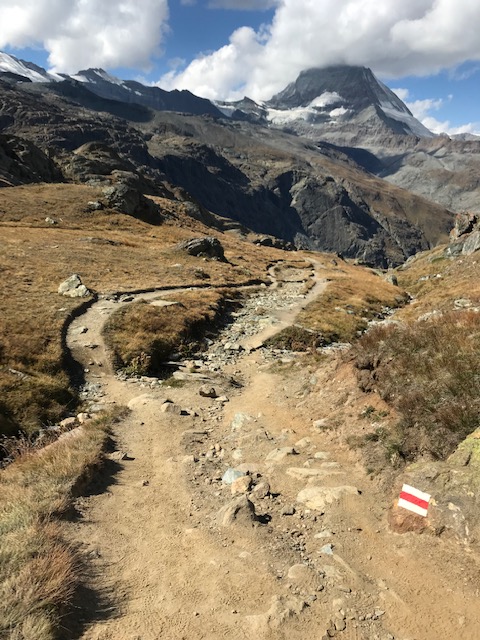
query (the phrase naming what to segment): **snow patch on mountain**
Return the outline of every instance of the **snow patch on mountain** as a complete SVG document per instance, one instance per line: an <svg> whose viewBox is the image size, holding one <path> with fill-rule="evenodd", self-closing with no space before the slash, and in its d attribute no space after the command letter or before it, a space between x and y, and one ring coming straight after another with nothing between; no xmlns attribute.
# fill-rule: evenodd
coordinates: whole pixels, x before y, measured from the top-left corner
<svg viewBox="0 0 480 640"><path fill-rule="evenodd" d="M212 100L211 102L212 102L222 114L229 118L232 118L233 114L237 109L237 107L233 104L229 104L217 101Z"/></svg>
<svg viewBox="0 0 480 640"><path fill-rule="evenodd" d="M64 78L58 74L48 72L35 64L21 60L13 56L3 52L0 52L0 72L12 73L24 77L33 82L43 83L63 80Z"/></svg>
<svg viewBox="0 0 480 640"><path fill-rule="evenodd" d="M396 107L390 106L386 103L382 103L381 108L384 114L388 117L398 121L407 125L408 129L415 135L423 137L434 137L434 134L412 115L407 111L399 111Z"/></svg>
<svg viewBox="0 0 480 640"><path fill-rule="evenodd" d="M278 125L284 125L299 120L303 120L307 122L312 121L316 113L311 107L298 107L286 110L268 109L267 116L267 120L272 123Z"/></svg>
<svg viewBox="0 0 480 640"><path fill-rule="evenodd" d="M87 69L89 70L81 71L75 75L70 76L79 82L88 83L101 81L106 82L120 86L124 86L125 82L120 79L116 77L111 75L102 69Z"/></svg>
<svg viewBox="0 0 480 640"><path fill-rule="evenodd" d="M351 112L349 111L351 110L344 108L346 107L338 107L329 112L329 116L333 119L335 119L343 116Z"/></svg>
<svg viewBox="0 0 480 640"><path fill-rule="evenodd" d="M332 92L326 91L319 96L311 101L309 105L311 107L316 107L323 108L340 102L341 104L344 100L336 91Z"/></svg>
<svg viewBox="0 0 480 640"><path fill-rule="evenodd" d="M325 92L315 98L306 107L296 107L288 109L279 109L269 108L267 114L267 120L273 124L282 125L301 120L311 123L315 123L319 118L323 121L330 119L336 120L350 111L342 105L330 110L327 108L346 101L336 92Z"/></svg>

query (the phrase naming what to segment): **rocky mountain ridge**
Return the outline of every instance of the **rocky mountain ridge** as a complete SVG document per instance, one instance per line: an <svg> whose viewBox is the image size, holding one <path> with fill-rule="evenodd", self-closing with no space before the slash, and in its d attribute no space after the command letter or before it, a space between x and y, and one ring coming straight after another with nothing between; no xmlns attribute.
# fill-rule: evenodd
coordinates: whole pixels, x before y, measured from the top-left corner
<svg viewBox="0 0 480 640"><path fill-rule="evenodd" d="M303 248L332 251L371 265L384 266L399 264L411 255L445 238L453 223L450 212L373 176L372 171L381 171L385 166L377 156L363 150L310 139L265 123L225 117L210 103L185 92L162 92L159 88L146 87L143 96L137 95L136 83L120 81L97 69L79 73L73 77L20 82L8 78L0 81L0 132L11 139L26 140L35 146L46 164L52 163L64 180L90 183L105 182L106 186L126 181L144 193L171 194L191 202L192 215L204 217L213 214L212 223L224 225L231 220L258 233L275 236ZM282 100L308 100L318 90L308 75L274 102L279 107ZM19 167L26 157L23 151L20 157L2 164L2 180L5 185L30 181ZM49 173L32 171L31 180L49 179ZM386 99L388 90L378 85L377 94ZM368 102L368 93L376 93L369 87L359 108ZM40 72L27 66L27 72L34 76ZM373 75L362 72L372 84ZM395 134L402 140L410 136ZM403 109L399 100L396 108Z"/></svg>
<svg viewBox="0 0 480 640"><path fill-rule="evenodd" d="M391 90L378 80L370 69L363 67L339 65L331 67L307 69L300 74L295 82L290 83L285 89L260 106L247 99L233 104L236 110L228 112L229 103L223 103L224 112L234 118L249 117L251 113L255 120L261 119L279 126L286 126L301 134L305 133L306 125L311 128L311 136L318 135L333 141L332 136L340 134L353 124L359 132L367 122L370 129L376 128L382 131L385 135L389 133L404 136L433 137L432 133L416 119L405 104Z"/></svg>

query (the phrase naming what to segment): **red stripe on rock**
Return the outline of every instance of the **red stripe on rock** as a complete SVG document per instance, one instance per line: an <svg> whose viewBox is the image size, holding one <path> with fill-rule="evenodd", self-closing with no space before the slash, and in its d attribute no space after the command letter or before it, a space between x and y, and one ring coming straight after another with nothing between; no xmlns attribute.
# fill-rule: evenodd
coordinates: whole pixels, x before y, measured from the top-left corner
<svg viewBox="0 0 480 640"><path fill-rule="evenodd" d="M428 502L410 494L402 491L400 494L400 498L401 498L424 509L428 509Z"/></svg>

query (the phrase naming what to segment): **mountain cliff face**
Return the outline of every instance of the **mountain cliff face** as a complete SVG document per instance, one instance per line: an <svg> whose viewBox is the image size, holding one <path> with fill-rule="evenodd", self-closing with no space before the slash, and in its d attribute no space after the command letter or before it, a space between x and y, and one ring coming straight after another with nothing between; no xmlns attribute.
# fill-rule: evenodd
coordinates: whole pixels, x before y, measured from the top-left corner
<svg viewBox="0 0 480 640"><path fill-rule="evenodd" d="M314 68L303 71L295 81L287 86L284 90L262 105L257 105L252 101L245 100L237 103L223 103L219 106L225 114L237 119L248 117L281 126L286 126L300 134L307 134L311 137L318 136L338 144L351 142L352 137L356 139L391 135L433 137L432 133L415 118L404 103L387 87L377 79L370 69L363 67L339 65L321 69Z"/></svg>
<svg viewBox="0 0 480 640"><path fill-rule="evenodd" d="M111 77L100 69L88 70L71 77L55 77L19 63L6 65L3 57L4 81L0 80L0 132L10 140L25 140L38 152L37 169L32 168L30 180L63 180L111 183L122 179L145 193L173 193L197 203L192 210L219 215L226 226L228 218L259 233L277 236L306 248L338 252L368 264L382 266L393 265L445 238L453 223L450 212L372 175L371 171L383 171L383 160L373 153L300 136L294 132L271 125L268 114L306 109L315 111L312 122L301 120L301 126L315 127L336 109L345 110L343 126L355 128L352 118L364 117L367 111L384 113L384 120L376 116L384 136L388 123L385 114L387 107L406 118L412 118L405 106L365 68L336 68L323 75L312 69L263 106L248 99L221 109L235 117L227 117L209 102L185 92L168 92ZM25 181L25 159L10 153L9 167L4 169L4 185ZM388 129L388 135L407 138Z"/></svg>

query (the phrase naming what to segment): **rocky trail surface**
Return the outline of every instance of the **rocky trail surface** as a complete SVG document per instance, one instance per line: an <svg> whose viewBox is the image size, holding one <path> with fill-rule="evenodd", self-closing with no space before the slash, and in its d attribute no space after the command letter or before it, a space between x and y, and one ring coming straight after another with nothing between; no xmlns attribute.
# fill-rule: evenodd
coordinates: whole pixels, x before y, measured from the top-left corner
<svg viewBox="0 0 480 640"><path fill-rule="evenodd" d="M115 449L87 495L76 502L77 518L67 525L72 541L80 546L89 564L88 586L77 608L77 635L84 640L180 640L262 638L288 639L409 640L477 639L480 620L478 560L469 548L433 535L394 534L387 527L387 512L392 496L381 493L343 443L341 419L354 421L366 403L339 348L324 350L316 359L262 345L267 336L293 323L300 308L324 286L314 264L301 269L276 268L274 284L253 291L225 329L196 360L181 362L169 385L152 378L122 379L112 373L100 331L108 315L130 299L101 299L69 327L68 346L86 372L85 397L93 413L112 403L127 404L131 412L115 429ZM143 294L153 305L175 302L176 292Z"/></svg>

